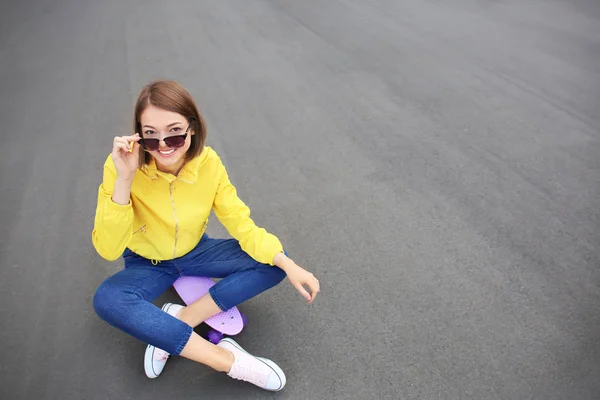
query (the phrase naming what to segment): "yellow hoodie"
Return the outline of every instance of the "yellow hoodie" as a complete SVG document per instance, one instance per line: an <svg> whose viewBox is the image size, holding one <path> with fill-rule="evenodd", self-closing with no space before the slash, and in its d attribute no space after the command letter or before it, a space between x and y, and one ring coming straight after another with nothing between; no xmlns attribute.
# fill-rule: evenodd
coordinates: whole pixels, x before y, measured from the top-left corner
<svg viewBox="0 0 600 400"><path fill-rule="evenodd" d="M211 147L205 147L200 155L187 162L177 176L159 171L154 160L148 165L138 169L133 180L129 205L119 205L111 200L116 178L116 169L110 154L104 164L103 181L99 188L97 207L92 238L93 244L99 255L110 261L118 259L126 248L150 260L168 260L185 255L197 245L207 227L209 215L212 210L231 236L238 240L243 250L260 263L272 265L276 254L284 251L277 237L256 226L250 216L250 210L239 198L217 153Z"/></svg>

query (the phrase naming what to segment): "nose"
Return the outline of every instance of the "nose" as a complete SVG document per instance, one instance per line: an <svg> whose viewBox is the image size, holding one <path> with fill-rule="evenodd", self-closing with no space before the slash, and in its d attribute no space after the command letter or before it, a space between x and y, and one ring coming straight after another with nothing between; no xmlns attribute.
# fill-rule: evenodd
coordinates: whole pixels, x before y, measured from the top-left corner
<svg viewBox="0 0 600 400"><path fill-rule="evenodd" d="M164 140L164 138L160 138L162 139L159 139L159 150L168 150L169 148Z"/></svg>

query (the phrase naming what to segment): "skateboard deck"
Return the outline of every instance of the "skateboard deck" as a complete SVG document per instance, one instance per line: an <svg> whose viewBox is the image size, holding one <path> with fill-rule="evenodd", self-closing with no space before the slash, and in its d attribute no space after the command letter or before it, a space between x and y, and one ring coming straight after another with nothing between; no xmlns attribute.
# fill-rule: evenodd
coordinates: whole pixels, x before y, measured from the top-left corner
<svg viewBox="0 0 600 400"><path fill-rule="evenodd" d="M215 283L212 279L203 277L189 277L187 276L178 278L173 285L176 291L179 295L186 305L192 304L206 294ZM204 321L208 325L215 330L220 333L232 336L241 332L245 323L245 318L235 306L233 308L215 315Z"/></svg>

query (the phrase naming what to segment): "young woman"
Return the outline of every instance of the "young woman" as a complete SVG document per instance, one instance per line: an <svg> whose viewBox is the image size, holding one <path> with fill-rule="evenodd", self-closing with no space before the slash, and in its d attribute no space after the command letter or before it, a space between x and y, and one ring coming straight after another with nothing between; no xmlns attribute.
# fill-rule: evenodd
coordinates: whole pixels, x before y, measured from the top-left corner
<svg viewBox="0 0 600 400"><path fill-rule="evenodd" d="M178 83L171 81L156 81L143 88L136 103L134 121L135 135L114 137L111 154L104 164L103 181L99 188L98 201L92 238L95 249L105 259L112 261L124 256L124 269L104 281L97 290L93 302L97 314L108 323L148 344L144 361L147 377L156 378L162 371L169 355L179 355L226 373L231 377L249 382L268 390L281 390L287 382L284 373L273 361L251 355L232 339L226 337L216 346L197 335L192 329L209 317L233 307L275 286L285 278L312 304L320 288L318 280L286 255L279 239L253 223L248 207L239 199L222 162L214 150L205 146L206 125L189 93ZM172 285L177 278L185 275L222 278L205 296L187 307L168 303L159 308L151 303ZM211 209L234 239L217 239L208 237L205 233Z"/></svg>

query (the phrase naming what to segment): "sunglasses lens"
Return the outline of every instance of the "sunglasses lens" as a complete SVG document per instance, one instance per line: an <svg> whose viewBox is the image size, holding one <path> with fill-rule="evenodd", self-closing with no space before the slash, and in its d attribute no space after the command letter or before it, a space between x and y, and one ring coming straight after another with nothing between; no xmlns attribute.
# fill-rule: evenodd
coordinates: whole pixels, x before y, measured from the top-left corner
<svg viewBox="0 0 600 400"><path fill-rule="evenodd" d="M186 136L184 135L179 135L181 136L176 136L166 137L164 140L166 145L171 148L177 148L181 147L185 144L185 140Z"/></svg>
<svg viewBox="0 0 600 400"><path fill-rule="evenodd" d="M149 139L145 138L141 140L140 141L141 145L144 149L152 151L158 150L159 146L159 140L157 139Z"/></svg>

